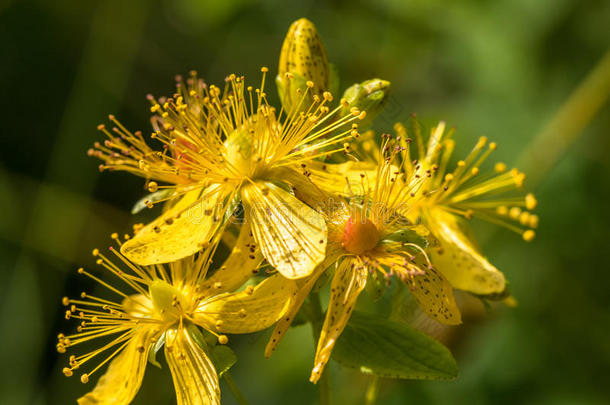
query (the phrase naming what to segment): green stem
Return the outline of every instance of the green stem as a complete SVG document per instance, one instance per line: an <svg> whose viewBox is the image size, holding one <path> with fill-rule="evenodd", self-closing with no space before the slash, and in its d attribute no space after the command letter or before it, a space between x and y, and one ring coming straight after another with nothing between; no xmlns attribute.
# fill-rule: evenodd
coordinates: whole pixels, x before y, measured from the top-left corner
<svg viewBox="0 0 610 405"><path fill-rule="evenodd" d="M237 386L232 376L229 371L225 371L223 375L223 379L231 391L234 397L239 405L249 405L249 403L243 394Z"/></svg>
<svg viewBox="0 0 610 405"><path fill-rule="evenodd" d="M376 402L378 394L379 388L379 377L377 376L373 376L368 386L365 397L365 404L368 405L374 405Z"/></svg>
<svg viewBox="0 0 610 405"><path fill-rule="evenodd" d="M320 336L324 318L319 295L317 292L311 292L309 296L308 307L309 305L310 322L311 322L314 341L314 350L317 346L318 340ZM319 399L320 405L330 405L331 401L330 392L330 384L329 373L326 368L322 373L317 384L319 392Z"/></svg>
<svg viewBox="0 0 610 405"><path fill-rule="evenodd" d="M549 172L569 147L573 143L608 100L610 96L610 50L608 50L594 68L564 103L544 129L537 135L523 153L518 162L518 166L529 175L529 184L536 184Z"/></svg>

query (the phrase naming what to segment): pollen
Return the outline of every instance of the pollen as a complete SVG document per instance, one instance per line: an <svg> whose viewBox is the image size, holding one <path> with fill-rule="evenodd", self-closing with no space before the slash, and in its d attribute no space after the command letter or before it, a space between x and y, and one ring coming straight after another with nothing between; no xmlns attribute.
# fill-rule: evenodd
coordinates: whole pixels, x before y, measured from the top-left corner
<svg viewBox="0 0 610 405"><path fill-rule="evenodd" d="M379 231L373 222L368 219L360 220L351 217L346 224L343 235L343 245L344 249L353 254L361 254L376 247L379 241Z"/></svg>

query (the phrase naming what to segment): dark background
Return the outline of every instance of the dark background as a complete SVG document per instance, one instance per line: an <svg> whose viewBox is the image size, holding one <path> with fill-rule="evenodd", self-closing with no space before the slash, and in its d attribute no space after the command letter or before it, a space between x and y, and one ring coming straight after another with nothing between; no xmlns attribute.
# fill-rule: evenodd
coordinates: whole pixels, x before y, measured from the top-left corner
<svg viewBox="0 0 610 405"><path fill-rule="evenodd" d="M533 179L527 186L537 193L541 225L534 243L526 244L518 235L484 226L477 233L487 255L506 273L519 304L515 309L498 309L487 315L474 308L472 320L452 333L451 346L461 367L461 376L453 382L382 381L379 404L601 404L610 403L610 322L609 195L610 107L603 103L608 93L609 63L570 109L560 112L563 104L590 74L610 46L610 1L555 0L506 0L492 1L386 0L318 2L227 0L220 2L189 0L143 1L21 1L1 0L0 5L0 155L0 404L64 404L92 388L60 374L67 357L57 358L55 335L72 327L63 320L60 298L90 285L74 275L76 267L92 265L90 249L107 245L110 231L129 231L131 204L144 194L143 180L124 174L98 173L97 162L85 155L89 146L101 137L94 128L113 112L131 129L149 130L146 93L161 95L173 92L173 75L195 69L210 83L220 83L228 73L243 73L257 84L260 66L268 66L274 76L283 36L293 19L306 16L316 23L331 59L340 69L342 91L351 83L377 76L392 81L393 91L388 110L378 121L381 131L414 111L428 127L440 118L457 127L459 150L466 151L479 135L486 135L500 144L494 158L512 165L520 161ZM271 361L262 357L266 334L233 339L240 360L233 370L236 381L253 404L314 403L317 397L315 387L307 381L314 351L308 327L293 328ZM362 403L368 378L333 364L331 374L336 403ZM136 404L174 403L169 372L150 367ZM230 391L223 389L224 403L234 403Z"/></svg>

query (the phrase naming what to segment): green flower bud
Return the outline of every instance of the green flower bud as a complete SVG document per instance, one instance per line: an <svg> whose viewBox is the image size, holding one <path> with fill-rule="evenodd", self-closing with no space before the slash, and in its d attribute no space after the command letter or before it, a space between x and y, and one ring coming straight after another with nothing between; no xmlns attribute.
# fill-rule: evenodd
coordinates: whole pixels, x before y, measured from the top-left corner
<svg viewBox="0 0 610 405"><path fill-rule="evenodd" d="M325 49L315 27L311 21L303 18L294 22L290 27L282 46L279 63L279 73L276 79L279 95L285 109L290 109L292 105L299 102L307 89L307 81L313 82L313 86L308 91L309 96L306 108L312 100L313 95L320 95L329 89L330 75L330 67Z"/></svg>
<svg viewBox="0 0 610 405"><path fill-rule="evenodd" d="M343 108L341 112L342 116L348 115L354 107L362 111L366 111L366 118L359 123L359 127L364 128L371 124L374 119L379 115L385 106L388 100L390 86L390 82L382 79L372 79L353 85L344 92L342 100Z"/></svg>

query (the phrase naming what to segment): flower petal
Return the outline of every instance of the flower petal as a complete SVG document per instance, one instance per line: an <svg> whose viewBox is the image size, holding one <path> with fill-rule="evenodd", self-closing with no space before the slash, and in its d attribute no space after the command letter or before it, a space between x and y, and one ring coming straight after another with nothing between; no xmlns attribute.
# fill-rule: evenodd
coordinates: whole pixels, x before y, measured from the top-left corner
<svg viewBox="0 0 610 405"><path fill-rule="evenodd" d="M319 263L324 259L327 240L327 227L321 215L287 192L271 183L257 183L243 186L242 195L246 211L245 218L252 228L253 233L265 258L274 267L284 276L291 279L304 277L310 274Z"/></svg>
<svg viewBox="0 0 610 405"><path fill-rule="evenodd" d="M332 350L338 338L344 329L354 308L359 295L365 287L368 274L367 267L353 259L344 259L338 266L331 284L331 294L327 312L318 343L314 362L314 366L310 377L310 381L316 383L320 377L326 364L330 358Z"/></svg>
<svg viewBox="0 0 610 405"><path fill-rule="evenodd" d="M327 247L327 256L323 263L317 267L311 275L305 278L294 280L297 285L297 289L296 293L292 298L289 307L283 317L277 323L265 348L265 357L270 357L277 347L283 336L289 328L296 315L300 309L304 301L319 278L331 265L335 263L341 251L339 247L334 246L331 242ZM285 279L285 282L290 282L293 280Z"/></svg>
<svg viewBox="0 0 610 405"><path fill-rule="evenodd" d="M98 381L94 389L90 392L77 400L79 405L118 405L129 404L136 395L141 385L147 363L148 353L151 347L152 332L148 329L142 329L135 334L123 349L111 362L106 372Z"/></svg>
<svg viewBox="0 0 610 405"><path fill-rule="evenodd" d="M454 298L452 285L447 280L441 273L433 268L422 267L426 274L415 275L405 279L406 283L422 310L434 319L446 325L456 325L461 323L461 315Z"/></svg>
<svg viewBox="0 0 610 405"><path fill-rule="evenodd" d="M297 294L297 286L296 281L284 278L279 273L266 279L260 283L251 291L246 290L241 292L224 294L214 297L207 302L203 302L197 309L193 315L194 322L210 329L214 329L222 333L250 333L266 329L283 317L289 307L291 300Z"/></svg>
<svg viewBox="0 0 610 405"><path fill-rule="evenodd" d="M359 195L364 193L366 188L373 188L374 183L377 176L377 165L370 162L351 161L336 164L317 161L312 161L307 164L306 170L309 172L309 177L313 183L325 191L343 196ZM363 182L366 187L363 188Z"/></svg>
<svg viewBox="0 0 610 405"><path fill-rule="evenodd" d="M134 294L129 296L123 300L122 305L123 311L132 317L139 318L150 318L154 312L153 304L150 298L142 294Z"/></svg>
<svg viewBox="0 0 610 405"><path fill-rule="evenodd" d="M203 350L193 339L186 328L182 327L178 329L171 329L166 332L165 355L173 379L178 405L204 405L220 404L220 393L219 380L213 363Z"/></svg>
<svg viewBox="0 0 610 405"><path fill-rule="evenodd" d="M202 191L192 191L184 195L178 202L159 217L144 227L132 238L124 243L121 248L121 253L137 264L146 265L171 262L193 254L201 249L201 243L207 243L217 229L226 207L225 199L230 192L217 185L213 185Z"/></svg>
<svg viewBox="0 0 610 405"><path fill-rule="evenodd" d="M430 210L426 218L430 228L441 244L441 250L430 249L432 262L444 275L455 288L483 295L503 292L506 284L504 275L481 255L460 228L457 218L453 215L441 209Z"/></svg>
<svg viewBox="0 0 610 405"><path fill-rule="evenodd" d="M199 290L205 294L212 291L216 294L235 290L241 286L259 270L257 270L263 259L262 254L257 246L251 232L249 224L243 224L240 229L240 233L230 254L221 267L208 278L204 282Z"/></svg>

